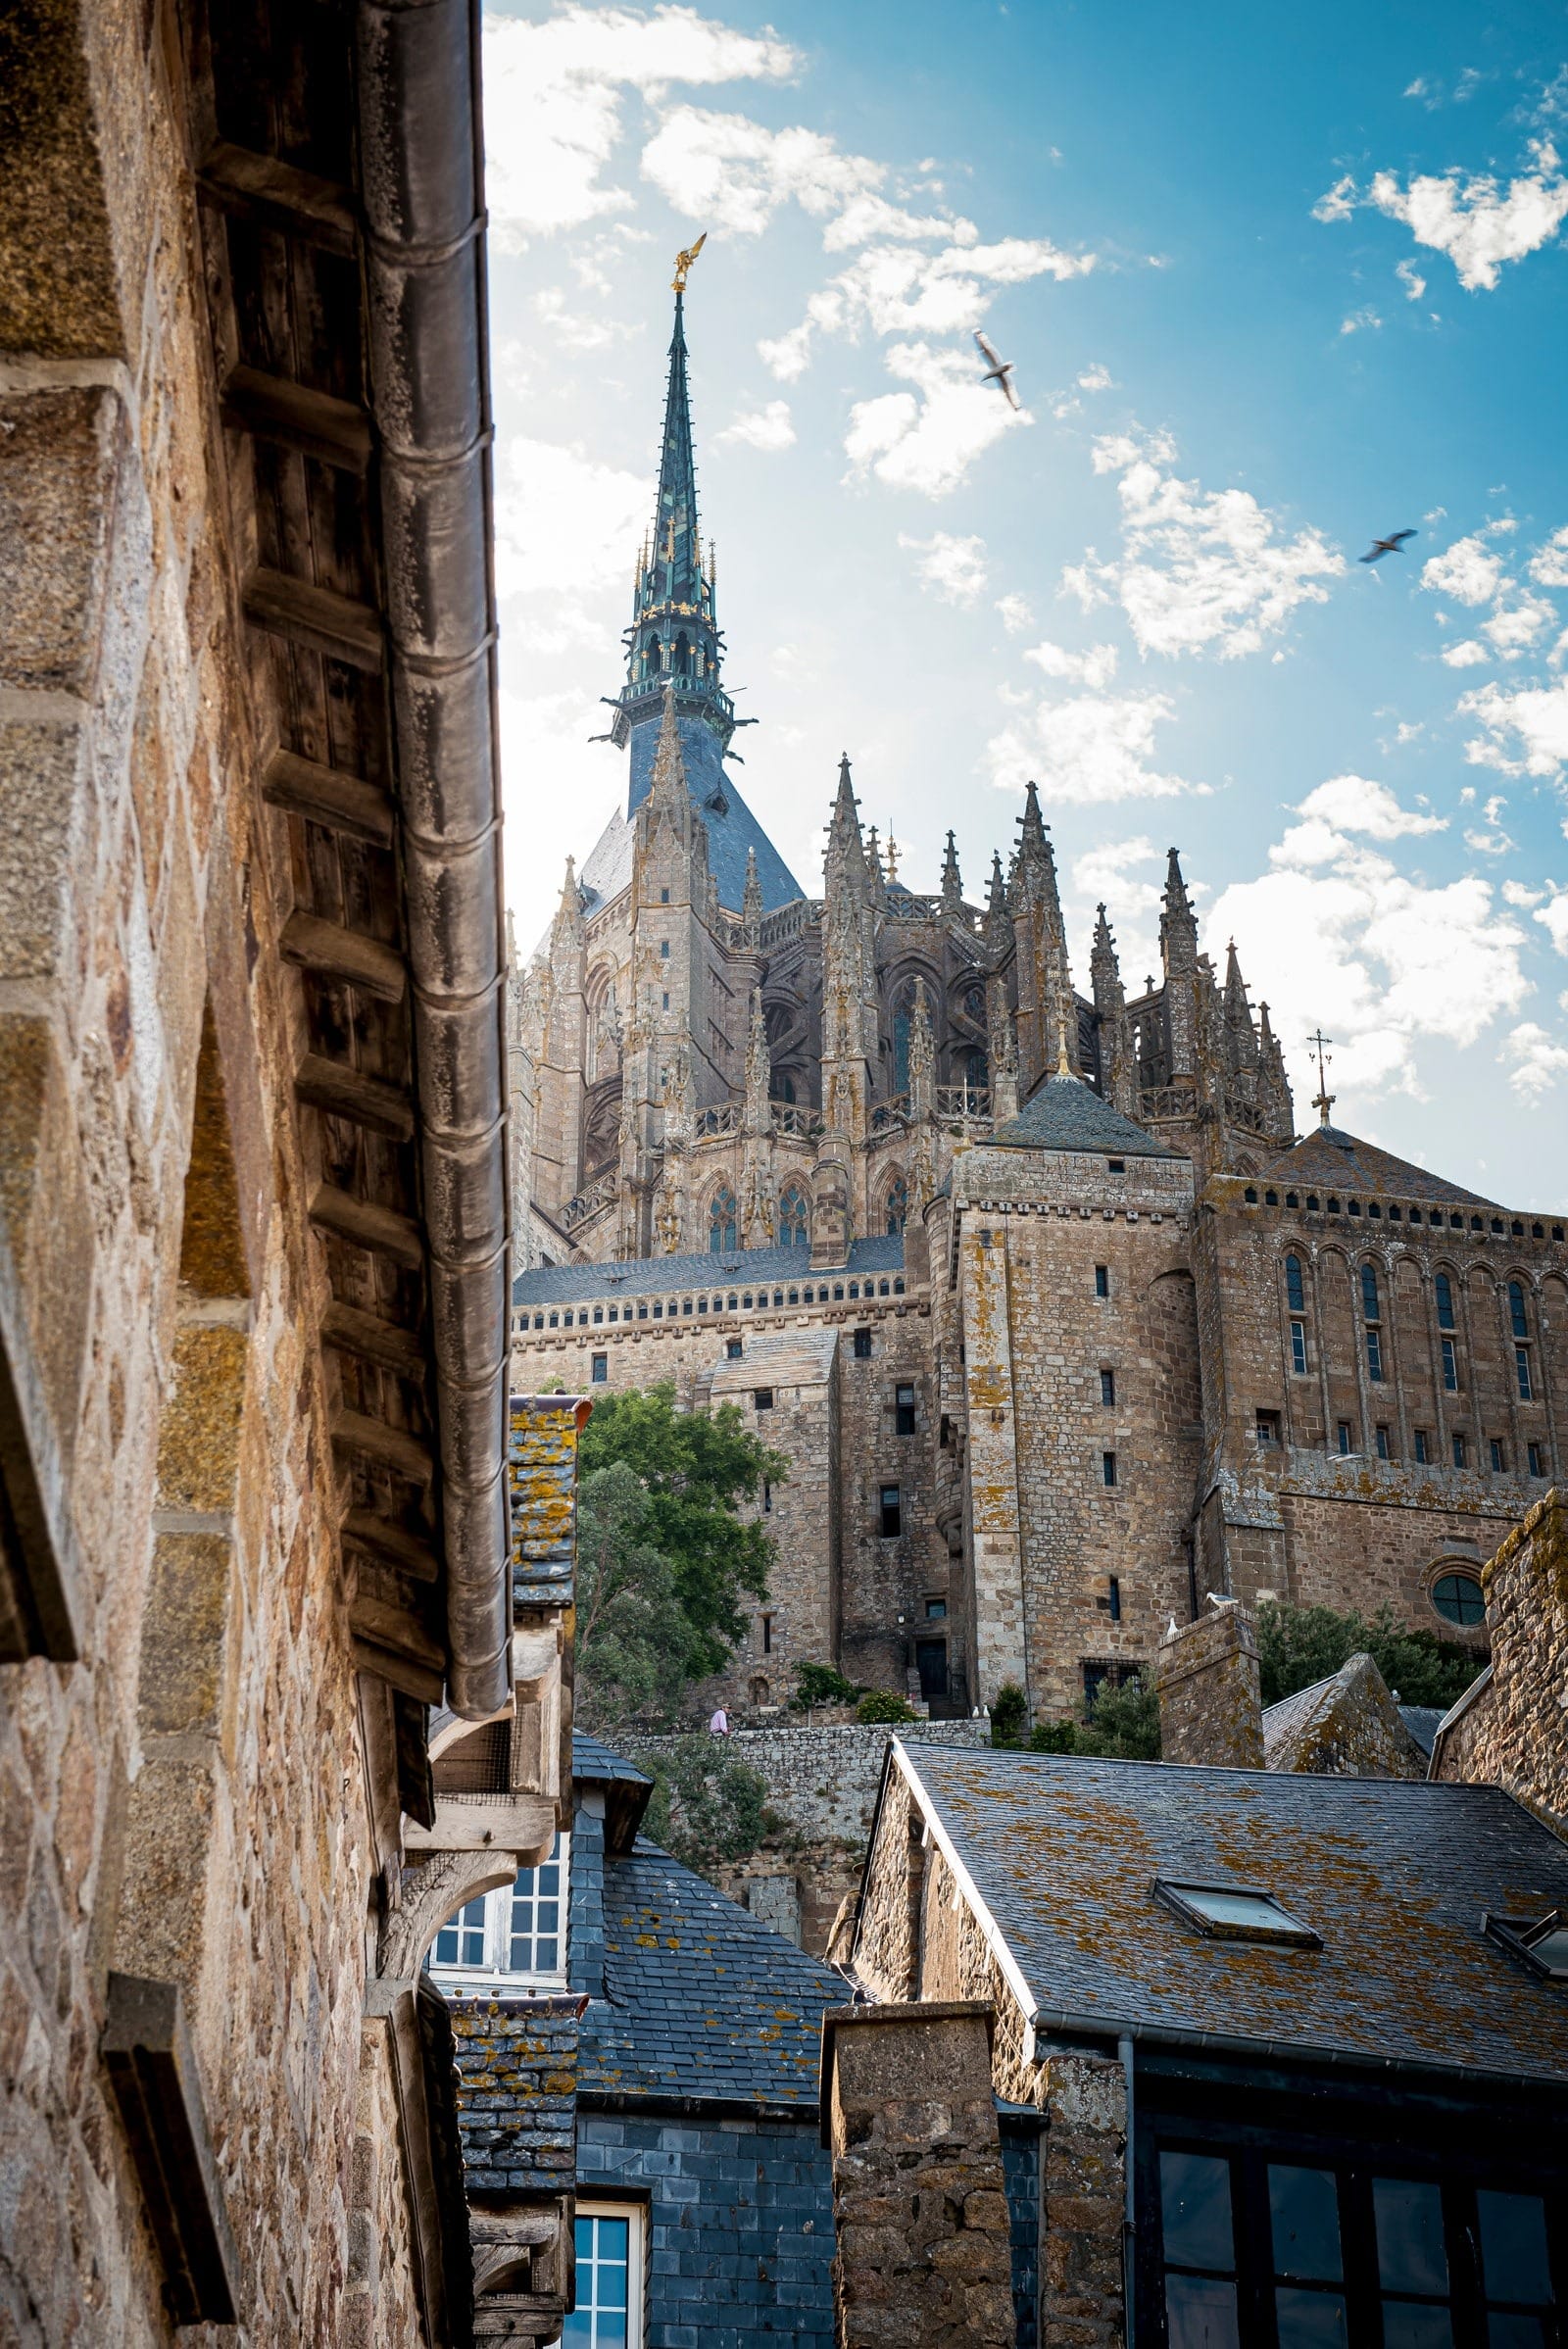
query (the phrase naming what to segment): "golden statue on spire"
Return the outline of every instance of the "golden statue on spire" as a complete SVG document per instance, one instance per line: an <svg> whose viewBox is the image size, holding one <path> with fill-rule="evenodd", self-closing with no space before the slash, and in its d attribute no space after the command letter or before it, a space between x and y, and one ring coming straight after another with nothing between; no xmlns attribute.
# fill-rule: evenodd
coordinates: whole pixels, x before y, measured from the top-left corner
<svg viewBox="0 0 1568 2349"><path fill-rule="evenodd" d="M690 270L698 258L706 242L707 231L698 237L692 248L679 251L675 264L675 272L671 288L679 294L684 292Z"/></svg>

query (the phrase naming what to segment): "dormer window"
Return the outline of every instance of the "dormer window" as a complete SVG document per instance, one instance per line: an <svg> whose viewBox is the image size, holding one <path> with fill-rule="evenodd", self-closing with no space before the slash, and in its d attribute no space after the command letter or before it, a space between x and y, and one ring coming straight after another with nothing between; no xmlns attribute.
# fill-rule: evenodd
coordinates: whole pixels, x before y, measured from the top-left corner
<svg viewBox="0 0 1568 2349"><path fill-rule="evenodd" d="M1273 1943L1308 1948L1321 1948L1321 1940L1314 1931L1291 1914L1273 1894L1256 1886L1189 1884L1156 1877L1152 1888L1155 1898L1208 1938Z"/></svg>

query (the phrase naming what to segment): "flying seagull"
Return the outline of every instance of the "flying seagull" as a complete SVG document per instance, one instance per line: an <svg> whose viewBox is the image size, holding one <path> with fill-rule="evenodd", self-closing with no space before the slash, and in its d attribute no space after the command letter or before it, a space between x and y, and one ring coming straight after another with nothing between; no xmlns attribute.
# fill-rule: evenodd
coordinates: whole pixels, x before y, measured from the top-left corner
<svg viewBox="0 0 1568 2349"><path fill-rule="evenodd" d="M1386 554L1397 554L1402 552L1403 543L1418 534L1412 529L1403 529L1384 538L1374 540L1371 549L1359 559L1364 563L1373 564Z"/></svg>
<svg viewBox="0 0 1568 2349"><path fill-rule="evenodd" d="M974 340L989 366L983 381L996 381L1013 410L1019 410L1020 402L1013 381L1014 364L1003 361L993 345L982 331L974 330Z"/></svg>

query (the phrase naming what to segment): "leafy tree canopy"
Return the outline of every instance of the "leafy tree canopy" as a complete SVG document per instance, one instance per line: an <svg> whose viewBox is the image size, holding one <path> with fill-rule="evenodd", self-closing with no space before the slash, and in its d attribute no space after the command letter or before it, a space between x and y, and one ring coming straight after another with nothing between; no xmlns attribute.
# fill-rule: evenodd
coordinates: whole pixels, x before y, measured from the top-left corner
<svg viewBox="0 0 1568 2349"><path fill-rule="evenodd" d="M1423 1630L1408 1630L1386 1605L1371 1620L1320 1606L1300 1608L1265 1601L1257 1611L1263 1704L1267 1705L1333 1675L1356 1652L1369 1653L1386 1683L1405 1704L1448 1708L1474 1680L1487 1659L1456 1643L1444 1641Z"/></svg>
<svg viewBox="0 0 1568 2349"><path fill-rule="evenodd" d="M699 1874L720 1863L744 1859L759 1847L766 1831L765 1782L760 1773L733 1756L722 1737L700 1735L662 1740L658 1747L632 1746L632 1758L656 1781L645 1818L644 1834Z"/></svg>
<svg viewBox="0 0 1568 2349"><path fill-rule="evenodd" d="M765 1598L772 1544L761 1523L740 1518L741 1505L758 1497L764 1479L779 1484L787 1475L787 1461L749 1432L736 1405L724 1403L711 1413L677 1412L672 1384L626 1392L601 1398L582 1434L578 1470L584 1481L619 1462L633 1473L645 1496L634 1528L636 1539L669 1563L673 1591L688 1630L684 1677L695 1680L722 1668L745 1628L742 1597Z"/></svg>
<svg viewBox="0 0 1568 2349"><path fill-rule="evenodd" d="M856 1721L862 1725L878 1725L909 1722L918 1718L906 1698L891 1691L875 1689L860 1697L856 1709Z"/></svg>
<svg viewBox="0 0 1568 2349"><path fill-rule="evenodd" d="M575 1712L584 1726L612 1736L627 1719L663 1718L678 1707L692 1645L691 1629L677 1593L672 1563L641 1535L649 1497L640 1477L622 1460L583 1476L578 1491Z"/></svg>
<svg viewBox="0 0 1568 2349"><path fill-rule="evenodd" d="M1022 1689L1014 1683L1004 1684L991 1707L993 1746L1031 1751L1146 1760L1160 1759L1161 1745L1157 1696L1134 1678L1117 1687L1102 1685L1093 1701L1088 1720L1040 1723L1025 1737L1026 1702Z"/></svg>
<svg viewBox="0 0 1568 2349"><path fill-rule="evenodd" d="M807 1661L795 1665L797 1689L790 1701L792 1710L806 1711L817 1706L852 1704L862 1694L861 1687L851 1681L835 1666Z"/></svg>

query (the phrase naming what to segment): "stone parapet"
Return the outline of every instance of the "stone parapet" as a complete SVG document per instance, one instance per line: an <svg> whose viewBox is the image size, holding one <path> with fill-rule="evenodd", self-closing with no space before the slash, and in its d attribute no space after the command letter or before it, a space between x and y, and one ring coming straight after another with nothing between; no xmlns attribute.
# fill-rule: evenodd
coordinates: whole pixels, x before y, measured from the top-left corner
<svg viewBox="0 0 1568 2349"><path fill-rule="evenodd" d="M991 2073L991 2010L982 2001L832 2009L823 2017L822 2114L824 2140L831 2145L838 2252L834 2269L839 2349L999 2349L1015 2341L1007 2204Z"/></svg>
<svg viewBox="0 0 1568 2349"><path fill-rule="evenodd" d="M1258 1768L1265 1766L1256 1620L1238 1601L1210 1601L1212 1611L1192 1624L1170 1627L1160 1644L1156 1661L1162 1754L1166 1762Z"/></svg>

